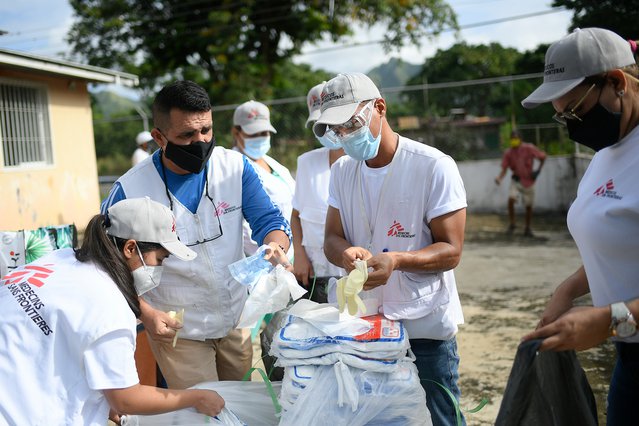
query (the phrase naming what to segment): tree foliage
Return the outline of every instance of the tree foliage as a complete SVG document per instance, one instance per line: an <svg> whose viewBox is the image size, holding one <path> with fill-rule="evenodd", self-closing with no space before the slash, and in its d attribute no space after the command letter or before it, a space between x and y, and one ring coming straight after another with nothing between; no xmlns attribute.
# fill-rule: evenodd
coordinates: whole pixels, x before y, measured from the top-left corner
<svg viewBox="0 0 639 426"><path fill-rule="evenodd" d="M427 60L419 74L410 80L409 84L432 84L480 79L510 75L516 71L515 64L521 54L512 48L506 48L497 43L492 43L488 45L470 45L462 41L445 50L438 50L433 57ZM480 116L491 115L502 112L510 101L508 84L491 84L487 85L451 87L429 91L425 97L422 93L412 92L411 96L416 102L427 103L424 107L431 115L446 116L452 108L464 108L467 113Z"/></svg>
<svg viewBox="0 0 639 426"><path fill-rule="evenodd" d="M564 7L573 11L571 30L577 28L596 27L605 28L614 31L624 38L629 39L639 39L639 28L636 26L639 21L639 1L633 0L554 0L552 7Z"/></svg>
<svg viewBox="0 0 639 426"><path fill-rule="evenodd" d="M423 35L436 34L449 27L457 27L453 9L443 0L354 0L330 2L321 0L152 0L71 0L76 19L68 35L74 53L85 58L93 65L118 68L140 75L143 87L152 88L167 79L188 78L203 84L217 100L230 103L244 100L249 87L260 91L260 99L267 99L274 95L272 82L281 77L282 65L301 52L302 45L326 38L337 40L350 34L354 22L369 26L381 23L386 29L381 35L387 49L412 42L416 44Z"/></svg>

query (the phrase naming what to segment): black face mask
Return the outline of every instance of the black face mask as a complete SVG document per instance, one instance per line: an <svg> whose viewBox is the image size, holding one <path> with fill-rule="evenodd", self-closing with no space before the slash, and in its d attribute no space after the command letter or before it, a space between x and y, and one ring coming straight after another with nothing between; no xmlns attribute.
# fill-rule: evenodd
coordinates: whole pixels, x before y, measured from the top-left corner
<svg viewBox="0 0 639 426"><path fill-rule="evenodd" d="M213 151L215 144L215 138L213 137L210 142L206 143L201 141L195 142L188 145L178 145L167 140L167 145L164 150L165 157L173 162L179 167L192 173L200 173L204 168Z"/></svg>
<svg viewBox="0 0 639 426"><path fill-rule="evenodd" d="M621 119L621 112L610 112L598 102L593 108L581 117L582 121L576 120L566 120L569 138L576 142L593 149L597 151L612 145L619 141Z"/></svg>

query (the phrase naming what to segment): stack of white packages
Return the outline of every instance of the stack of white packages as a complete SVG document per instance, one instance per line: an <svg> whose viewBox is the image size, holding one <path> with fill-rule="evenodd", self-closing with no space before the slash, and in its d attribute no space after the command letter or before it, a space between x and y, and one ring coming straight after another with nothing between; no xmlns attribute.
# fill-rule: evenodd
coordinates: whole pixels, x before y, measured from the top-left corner
<svg viewBox="0 0 639 426"><path fill-rule="evenodd" d="M426 404L425 393L420 383L417 370L412 359L407 356L409 344L402 322L387 319L380 314L362 318L357 318L342 314L340 321L337 308L327 304L316 304L307 300L301 300L291 309L280 331L274 337L270 354L277 357L277 365L285 367L280 400L282 411L280 425L317 425L330 423L334 425L432 425Z"/></svg>

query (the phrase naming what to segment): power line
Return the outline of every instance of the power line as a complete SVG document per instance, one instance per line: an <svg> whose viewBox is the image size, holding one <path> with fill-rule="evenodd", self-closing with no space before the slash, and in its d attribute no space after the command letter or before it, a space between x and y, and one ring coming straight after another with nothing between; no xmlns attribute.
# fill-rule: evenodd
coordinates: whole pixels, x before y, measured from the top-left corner
<svg viewBox="0 0 639 426"><path fill-rule="evenodd" d="M462 25L458 28L461 30L465 29L491 25L518 20L565 11L565 7L561 7L543 11L535 12L503 18ZM369 45L380 44L384 42L383 38L378 40L375 40L363 42L357 42L313 50L306 52L301 52L301 55L306 55L313 54L358 47ZM453 27L444 29L440 32L449 32L457 30ZM428 34L433 35L432 31Z"/></svg>

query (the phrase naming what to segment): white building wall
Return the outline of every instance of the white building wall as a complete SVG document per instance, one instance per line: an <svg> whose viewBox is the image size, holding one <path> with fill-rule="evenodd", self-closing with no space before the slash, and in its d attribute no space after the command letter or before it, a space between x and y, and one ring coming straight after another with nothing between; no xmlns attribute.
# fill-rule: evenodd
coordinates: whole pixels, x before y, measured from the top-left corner
<svg viewBox="0 0 639 426"><path fill-rule="evenodd" d="M578 184L590 161L590 156L579 154L573 156L548 156L536 184L534 211L539 212L566 212L576 195ZM510 183L510 173L509 169L500 186L495 185L494 179L501 171L501 159L490 159L473 161L459 162L458 166L467 192L468 206L469 212L494 213L505 214ZM517 210L523 210L523 206L520 201L517 205Z"/></svg>

